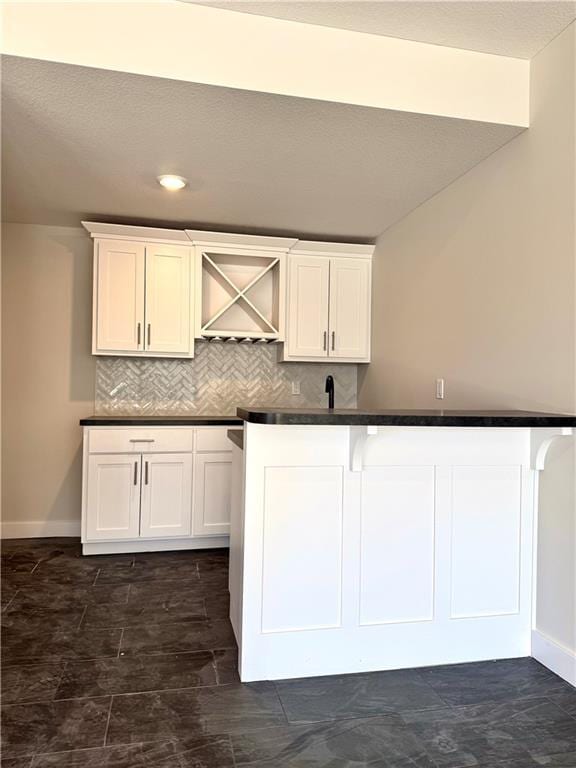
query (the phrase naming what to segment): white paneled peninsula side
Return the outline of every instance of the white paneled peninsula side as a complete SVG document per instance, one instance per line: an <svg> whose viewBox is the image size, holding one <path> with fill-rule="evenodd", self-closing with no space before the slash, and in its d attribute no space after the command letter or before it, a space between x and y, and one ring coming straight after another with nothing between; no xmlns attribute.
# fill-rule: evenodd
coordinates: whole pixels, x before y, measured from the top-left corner
<svg viewBox="0 0 576 768"><path fill-rule="evenodd" d="M233 452L230 558L231 619L239 646L239 665L242 682L392 669L531 655L534 598L534 548L539 471L543 469L548 446L557 438L571 439L576 417L524 412L365 412L359 411L240 409L245 431L229 430Z"/></svg>

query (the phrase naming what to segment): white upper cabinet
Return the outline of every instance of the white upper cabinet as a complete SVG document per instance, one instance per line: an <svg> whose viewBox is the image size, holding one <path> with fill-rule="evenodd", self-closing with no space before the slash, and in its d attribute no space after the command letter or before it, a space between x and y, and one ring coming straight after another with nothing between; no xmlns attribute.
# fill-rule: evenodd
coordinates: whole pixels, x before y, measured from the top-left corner
<svg viewBox="0 0 576 768"><path fill-rule="evenodd" d="M126 227L118 225L95 225L84 223L95 239L94 260L93 334L93 354L160 357L192 357L194 353L194 273L191 248L184 232L167 231L166 238L172 237L175 242L169 243L145 239L146 229ZM99 237L100 232L118 237ZM157 235L161 230L151 230ZM128 237L126 231L135 238Z"/></svg>
<svg viewBox="0 0 576 768"><path fill-rule="evenodd" d="M332 258L330 262L330 294L329 327L330 331L329 358L368 360L370 355L370 290L371 265L368 260L349 258Z"/></svg>
<svg viewBox="0 0 576 768"><path fill-rule="evenodd" d="M371 263L373 245L330 243L253 235L165 229L83 222L95 241L93 333L93 354L185 358L193 357L195 338L249 340L260 343L281 342L278 359L288 361L357 363L370 361Z"/></svg>
<svg viewBox="0 0 576 768"><path fill-rule="evenodd" d="M314 358L327 356L328 344L329 278L330 262L327 258L306 256L295 256L290 259L289 265L287 337L290 354L302 358L310 357Z"/></svg>
<svg viewBox="0 0 576 768"><path fill-rule="evenodd" d="M158 244L146 246L146 283L145 298L146 328L145 347L148 352L162 353L188 356L191 348L191 284L190 275L191 269L190 248Z"/></svg>
<svg viewBox="0 0 576 768"><path fill-rule="evenodd" d="M95 338L94 337L95 351L111 354L115 352L137 352L143 350L144 316L145 257L144 244L114 240L100 240L96 246L95 271L94 285L95 289L94 314Z"/></svg>
<svg viewBox="0 0 576 768"><path fill-rule="evenodd" d="M335 362L370 362L371 264L372 246L347 246L353 250L350 255L342 255L325 252L316 255L312 252L290 254L288 261L288 277L286 339L280 358L285 361L323 361L329 358ZM311 244L319 249L329 244Z"/></svg>

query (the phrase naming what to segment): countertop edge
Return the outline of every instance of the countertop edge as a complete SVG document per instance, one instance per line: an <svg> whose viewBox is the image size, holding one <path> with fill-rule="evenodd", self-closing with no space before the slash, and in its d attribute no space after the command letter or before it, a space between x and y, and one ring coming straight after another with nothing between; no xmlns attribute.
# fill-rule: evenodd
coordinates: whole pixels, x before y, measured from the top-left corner
<svg viewBox="0 0 576 768"><path fill-rule="evenodd" d="M424 427L452 427L549 428L567 427L576 429L576 416L566 415L522 414L516 415L442 415L361 413L361 414L330 412L322 414L293 413L240 409L236 412L241 419L249 423L264 425L341 426L401 426Z"/></svg>
<svg viewBox="0 0 576 768"><path fill-rule="evenodd" d="M168 416L164 417L160 416L156 417L124 416L120 417L108 416L92 416L84 418L79 421L80 426L236 426L241 425L243 420L238 417L214 417L182 416L172 417Z"/></svg>

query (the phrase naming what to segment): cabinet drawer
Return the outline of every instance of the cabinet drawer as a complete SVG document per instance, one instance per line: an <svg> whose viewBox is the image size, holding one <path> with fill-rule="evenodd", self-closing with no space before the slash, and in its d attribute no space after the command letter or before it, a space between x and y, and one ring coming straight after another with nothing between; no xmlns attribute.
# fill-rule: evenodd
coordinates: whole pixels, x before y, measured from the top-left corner
<svg viewBox="0 0 576 768"><path fill-rule="evenodd" d="M232 444L227 435L227 431L228 427L201 427L196 429L196 452L232 452Z"/></svg>
<svg viewBox="0 0 576 768"><path fill-rule="evenodd" d="M109 428L93 429L89 430L88 447L89 453L143 453L192 452L194 430L185 428L180 429L170 428L163 429L142 427L143 428Z"/></svg>

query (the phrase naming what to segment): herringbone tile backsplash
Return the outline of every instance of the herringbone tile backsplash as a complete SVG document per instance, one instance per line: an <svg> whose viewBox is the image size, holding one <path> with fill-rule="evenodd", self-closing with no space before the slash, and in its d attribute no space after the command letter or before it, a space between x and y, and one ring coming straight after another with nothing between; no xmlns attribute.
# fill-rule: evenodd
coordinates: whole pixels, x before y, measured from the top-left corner
<svg viewBox="0 0 576 768"><path fill-rule="evenodd" d="M185 360L144 358L97 357L96 376L96 409L98 414L205 414L234 415L238 406L249 405L289 407L325 407L324 380L329 373L335 378L336 407L356 407L357 391L357 366L344 364L292 363L278 363L276 346L211 342L197 342L195 359ZM297 397L291 394L291 381L300 381L301 394Z"/></svg>

